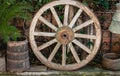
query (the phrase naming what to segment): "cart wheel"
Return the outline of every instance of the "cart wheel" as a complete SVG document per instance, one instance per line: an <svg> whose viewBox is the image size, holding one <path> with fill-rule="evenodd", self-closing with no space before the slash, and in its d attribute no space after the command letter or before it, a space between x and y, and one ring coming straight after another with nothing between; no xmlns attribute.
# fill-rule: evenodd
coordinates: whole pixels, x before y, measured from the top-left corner
<svg viewBox="0 0 120 76"><path fill-rule="evenodd" d="M76 1L70 0L57 0L59 1L54 1L47 4L40 9L36 14L33 19L30 27L29 36L30 44L34 53L41 62L47 66L53 69L62 70L75 70L84 66L93 59L93 58L96 54L99 48L101 40L101 30L100 25L96 17L87 7L80 3ZM74 9L74 15L71 21L69 18L70 14L69 13L71 5ZM54 17L54 21L55 20L57 24L52 23L49 18L45 16L49 14ZM77 23L79 18L80 20L81 18L82 23ZM63 15L63 18L60 18L61 14L62 15ZM64 8L61 10L57 9L59 8ZM60 10L62 13L62 14L59 13ZM83 56L84 52L85 54L83 58ZM89 29L89 33L88 31Z"/></svg>

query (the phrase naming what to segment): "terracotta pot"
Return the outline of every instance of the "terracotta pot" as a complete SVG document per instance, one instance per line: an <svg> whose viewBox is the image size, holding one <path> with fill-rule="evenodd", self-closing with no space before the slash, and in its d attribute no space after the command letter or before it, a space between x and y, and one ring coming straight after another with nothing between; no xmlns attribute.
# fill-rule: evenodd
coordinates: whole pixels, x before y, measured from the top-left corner
<svg viewBox="0 0 120 76"><path fill-rule="evenodd" d="M103 68L110 70L120 70L120 54L112 53L107 53L103 55L103 61L102 62Z"/></svg>

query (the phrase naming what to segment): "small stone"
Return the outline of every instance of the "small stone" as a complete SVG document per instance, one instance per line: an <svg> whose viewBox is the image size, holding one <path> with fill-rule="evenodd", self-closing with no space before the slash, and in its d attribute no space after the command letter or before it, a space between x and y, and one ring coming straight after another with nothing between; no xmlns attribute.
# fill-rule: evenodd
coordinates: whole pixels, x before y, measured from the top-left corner
<svg viewBox="0 0 120 76"><path fill-rule="evenodd" d="M31 66L31 68L27 71L32 72L43 72L47 71L47 67L45 66L39 66L35 65L37 66Z"/></svg>
<svg viewBox="0 0 120 76"><path fill-rule="evenodd" d="M6 70L6 66L5 57L0 57L0 72L5 72Z"/></svg>

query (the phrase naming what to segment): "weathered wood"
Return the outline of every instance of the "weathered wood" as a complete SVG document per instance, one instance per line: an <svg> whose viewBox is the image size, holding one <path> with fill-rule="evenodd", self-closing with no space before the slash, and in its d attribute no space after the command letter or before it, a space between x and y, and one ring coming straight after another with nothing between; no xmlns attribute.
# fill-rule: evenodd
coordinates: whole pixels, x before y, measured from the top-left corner
<svg viewBox="0 0 120 76"><path fill-rule="evenodd" d="M43 32L34 32L34 35L39 36L43 36L54 37L55 35L55 33Z"/></svg>
<svg viewBox="0 0 120 76"><path fill-rule="evenodd" d="M7 59L7 71L12 72L22 72L28 70L30 68L29 59L28 57L27 59L21 60L15 60Z"/></svg>
<svg viewBox="0 0 120 76"><path fill-rule="evenodd" d="M67 26L68 25L68 21L69 11L69 5L67 5L65 6L64 17L64 25Z"/></svg>
<svg viewBox="0 0 120 76"><path fill-rule="evenodd" d="M65 45L72 41L74 38L74 32L73 31L70 27L66 26L62 26L64 27L59 28L57 32L56 31L56 36L55 36L57 40L57 41L64 45L65 43Z"/></svg>
<svg viewBox="0 0 120 76"><path fill-rule="evenodd" d="M85 46L85 45L78 41L79 40L74 39L73 42L74 43L84 50L85 51L90 54L91 52L91 50Z"/></svg>
<svg viewBox="0 0 120 76"><path fill-rule="evenodd" d="M7 58L13 60L23 60L29 57L28 53L28 49L26 52L16 53L7 51Z"/></svg>
<svg viewBox="0 0 120 76"><path fill-rule="evenodd" d="M75 23L79 17L82 12L82 10L80 8L72 20L69 26L70 27L72 28L75 24Z"/></svg>
<svg viewBox="0 0 120 76"><path fill-rule="evenodd" d="M48 59L48 61L51 61L60 47L61 45L62 44L58 43L57 44L50 55Z"/></svg>
<svg viewBox="0 0 120 76"><path fill-rule="evenodd" d="M56 27L51 23L47 21L44 17L40 16L39 19L41 21L51 28L52 29L56 31L57 31L57 27Z"/></svg>
<svg viewBox="0 0 120 76"><path fill-rule="evenodd" d="M75 10L73 6L71 4L69 7L69 11L68 22L70 23L72 20L74 16Z"/></svg>
<svg viewBox="0 0 120 76"><path fill-rule="evenodd" d="M73 46L71 42L69 45L69 47L74 57L78 64L79 62L80 64L80 59L78 55Z"/></svg>
<svg viewBox="0 0 120 76"><path fill-rule="evenodd" d="M88 39L86 38L91 39L96 39L96 37L97 36L93 35L81 34L75 33L75 37L78 38L85 38Z"/></svg>
<svg viewBox="0 0 120 76"><path fill-rule="evenodd" d="M88 26L93 23L93 20L89 20L79 25L74 28L73 27L74 32L75 32L83 28Z"/></svg>
<svg viewBox="0 0 120 76"><path fill-rule="evenodd" d="M29 61L28 46L28 41L26 40L22 40L24 41L14 41L8 42L8 43L7 47L8 45L7 53L7 71L12 72L18 72L27 71L25 70L29 69L30 65Z"/></svg>
<svg viewBox="0 0 120 76"><path fill-rule="evenodd" d="M59 28L60 26L61 28L62 24L54 8L55 7L51 7L50 9L55 19L58 24Z"/></svg>
<svg viewBox="0 0 120 76"><path fill-rule="evenodd" d="M61 70L74 70L80 68L84 66L93 59L99 48L101 40L101 28L98 20L91 10L89 9L81 3L78 2L73 0L58 0L51 2L42 7L36 14L35 17L34 17L30 27L29 36L30 44L32 48L34 53L40 61L49 67L54 69ZM41 31L41 35L39 32L39 34L35 32L37 21L38 23L38 20L43 22L43 23L47 25L44 25L49 27L47 28L54 30L55 36L49 41L40 45L41 46L37 46L37 42L35 40L35 36L37 36L37 35L41 37L44 36L52 36L54 35L50 33L52 32L47 33L50 35L45 35L45 32L49 32L47 31ZM49 10L50 9L53 15L55 20L59 26L58 28L50 22L48 21L43 17L42 16L45 11ZM94 34L96 35L84 34L77 34L76 32L84 28L84 27L86 28L88 26L93 26L96 33ZM57 6L59 6L60 5L65 6L64 12L62 11L60 12L63 12L64 18L62 25L63 25L60 29L60 26L61 23L58 18L57 11L55 11ZM66 51L66 47L62 48L63 45L65 45L68 47L68 44L69 46L70 51L71 50L73 58L75 58L75 62L68 64L67 61L66 57L67 57ZM87 39L94 39L94 47L91 49L90 49L83 43L78 40L82 38ZM55 46L51 54L50 53L48 58L42 54L41 50L46 49L52 45L57 43L61 43ZM79 56L76 51L74 46L76 46L84 51L88 54L86 58L82 60L80 60ZM78 25L76 25L76 23L80 17L81 13L85 13L89 16L90 20L84 20L87 21ZM62 52L61 59L59 63L52 61L52 60L59 51L61 51ZM70 31L67 29L62 29L66 27L72 30ZM75 9L78 9L78 11L73 10ZM70 45L69 44L70 43L74 45ZM72 14L69 13L73 12L72 13ZM71 9L72 6L72 11ZM72 36L71 34L72 32ZM83 11L85 12L82 12Z"/></svg>
<svg viewBox="0 0 120 76"><path fill-rule="evenodd" d="M15 41L11 41L7 43L7 48L9 51L10 52L18 53L19 52L25 52L28 48L28 41L26 40L22 41L18 41L18 43ZM23 50L20 50L21 49Z"/></svg>
<svg viewBox="0 0 120 76"><path fill-rule="evenodd" d="M37 50L41 50L55 43L56 42L58 41L55 39L52 40L50 40L50 41L45 43L37 48L39 49Z"/></svg>
<svg viewBox="0 0 120 76"><path fill-rule="evenodd" d="M62 66L65 66L66 64L66 45L62 45Z"/></svg>

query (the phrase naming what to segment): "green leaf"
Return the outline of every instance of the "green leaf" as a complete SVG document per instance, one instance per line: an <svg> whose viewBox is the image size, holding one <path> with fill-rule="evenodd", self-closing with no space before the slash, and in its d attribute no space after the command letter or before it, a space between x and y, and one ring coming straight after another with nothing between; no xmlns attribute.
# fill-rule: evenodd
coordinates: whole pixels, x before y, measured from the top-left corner
<svg viewBox="0 0 120 76"><path fill-rule="evenodd" d="M94 45L93 42L89 41L87 44L87 46L91 46L92 45L93 46Z"/></svg>
<svg viewBox="0 0 120 76"><path fill-rule="evenodd" d="M28 10L32 9L31 8L29 3L24 0L21 1L17 0L0 0L0 5L1 3L0 8L0 37L2 37L3 41L6 42L7 42L11 39L16 40L18 36L19 38L21 35L17 28L15 26L11 25L10 20L13 20L11 19L18 17L16 18L28 19L32 19L29 17L31 17L29 13L28 14Z"/></svg>
<svg viewBox="0 0 120 76"><path fill-rule="evenodd" d="M84 1L82 3L86 6L88 6L88 3Z"/></svg>
<svg viewBox="0 0 120 76"><path fill-rule="evenodd" d="M59 17L61 21L64 19L64 15L60 15Z"/></svg>
<svg viewBox="0 0 120 76"><path fill-rule="evenodd" d="M99 2L103 7L106 11L107 10L109 9L109 2L106 0L99 0Z"/></svg>

